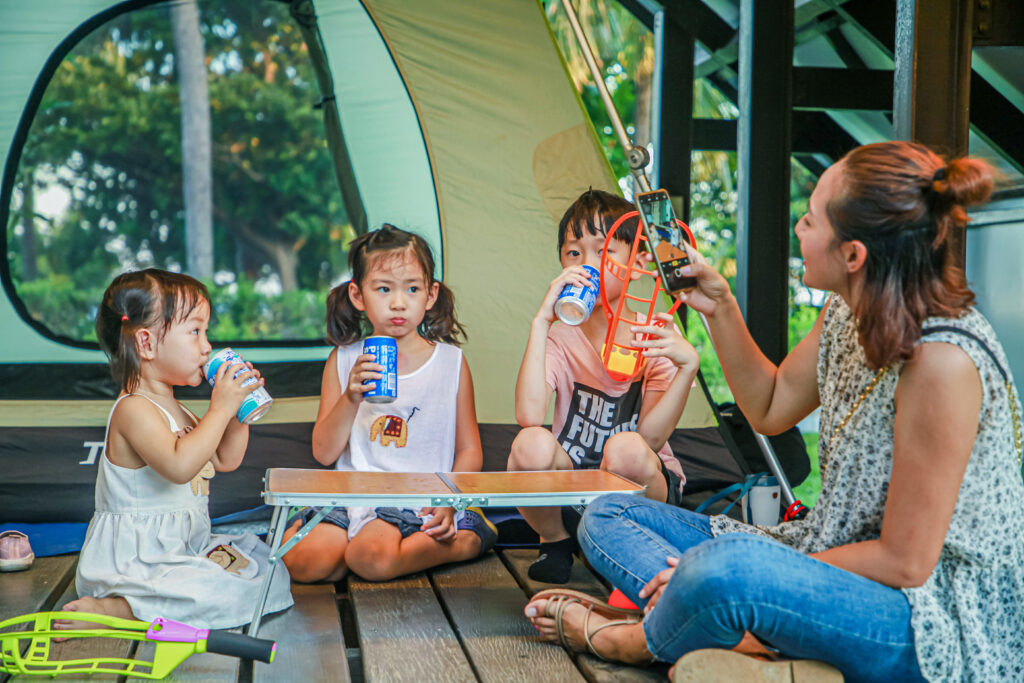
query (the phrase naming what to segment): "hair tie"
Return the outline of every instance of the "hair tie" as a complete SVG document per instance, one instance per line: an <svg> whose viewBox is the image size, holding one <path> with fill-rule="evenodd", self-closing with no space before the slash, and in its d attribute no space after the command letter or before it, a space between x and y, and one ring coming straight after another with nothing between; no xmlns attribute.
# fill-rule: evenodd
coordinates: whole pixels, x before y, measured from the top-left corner
<svg viewBox="0 0 1024 683"><path fill-rule="evenodd" d="M933 181L941 181L945 179L946 175L946 170L945 165L936 170L933 176Z"/></svg>
<svg viewBox="0 0 1024 683"><path fill-rule="evenodd" d="M120 321L125 322L129 321L129 317L127 314L123 314Z"/></svg>

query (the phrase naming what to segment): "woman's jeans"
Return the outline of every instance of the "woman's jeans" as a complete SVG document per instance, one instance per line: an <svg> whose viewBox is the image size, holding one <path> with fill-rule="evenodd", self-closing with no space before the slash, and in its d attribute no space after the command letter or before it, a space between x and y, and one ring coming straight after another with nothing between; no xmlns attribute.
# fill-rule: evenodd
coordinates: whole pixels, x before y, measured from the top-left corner
<svg viewBox="0 0 1024 683"><path fill-rule="evenodd" d="M747 631L788 657L826 661L839 669L848 680L921 680L910 623L911 611L905 595L896 590L812 558L775 541L752 534L729 534L713 538L707 516L639 497L617 494L603 496L588 507L579 528L579 541L591 565L639 606L647 603L637 595L642 587L667 566L666 557L680 558L679 564L657 603L642 623L648 648L657 659L671 663L688 652L703 648L733 648Z"/></svg>

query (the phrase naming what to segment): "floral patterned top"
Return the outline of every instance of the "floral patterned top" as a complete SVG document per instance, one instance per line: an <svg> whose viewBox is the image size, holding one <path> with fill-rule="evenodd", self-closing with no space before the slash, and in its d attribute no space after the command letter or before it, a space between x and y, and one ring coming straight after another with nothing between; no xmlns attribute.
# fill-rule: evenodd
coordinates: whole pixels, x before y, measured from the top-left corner
<svg viewBox="0 0 1024 683"><path fill-rule="evenodd" d="M966 352L978 368L984 390L977 435L939 561L928 580L921 587L902 589L912 609L911 619L920 669L927 680L1024 680L1024 495L1011 409L1022 413L1015 389L1011 397L993 355L1007 374L1010 365L987 319L974 309L957 319L931 318L925 321L922 341L952 343ZM823 476L820 499L805 519L770 527L752 527L723 516L712 517L713 533L752 532L770 536L807 554L880 536L893 454L895 405L894 396L903 363L892 365L830 445L824 437L818 447ZM838 297L834 297L825 315L817 366L821 411L820 434L830 436L877 373L868 368L851 309ZM927 330L936 326L954 327L967 333Z"/></svg>

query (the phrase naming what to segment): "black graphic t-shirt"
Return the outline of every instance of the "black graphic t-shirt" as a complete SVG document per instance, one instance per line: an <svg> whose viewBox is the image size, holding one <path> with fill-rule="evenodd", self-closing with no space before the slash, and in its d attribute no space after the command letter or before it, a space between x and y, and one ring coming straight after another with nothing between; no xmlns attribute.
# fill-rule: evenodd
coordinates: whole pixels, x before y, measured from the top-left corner
<svg viewBox="0 0 1024 683"><path fill-rule="evenodd" d="M636 431L643 399L648 392L665 390L675 375L676 365L664 358L653 358L646 361L639 375L628 382L613 380L608 374L599 355L578 327L555 323L549 330L546 349L546 382L555 392L553 427L554 434L577 468L596 468L600 464L605 443L613 435L622 431ZM682 476L681 467L666 442L658 454L668 469Z"/></svg>

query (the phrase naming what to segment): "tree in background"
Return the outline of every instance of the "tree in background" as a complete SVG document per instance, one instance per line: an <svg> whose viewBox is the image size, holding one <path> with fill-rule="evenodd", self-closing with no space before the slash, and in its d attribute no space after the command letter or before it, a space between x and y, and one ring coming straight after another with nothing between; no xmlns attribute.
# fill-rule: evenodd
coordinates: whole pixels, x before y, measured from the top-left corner
<svg viewBox="0 0 1024 683"><path fill-rule="evenodd" d="M194 0L187 0L169 5L174 38L174 58L178 75L181 107L181 122L183 193L187 271L197 278L212 279L214 272L213 226L212 221L213 191L212 185L210 113L205 50L200 29L198 6Z"/></svg>
<svg viewBox="0 0 1024 683"><path fill-rule="evenodd" d="M328 155L321 114L312 107L320 95L302 38L284 4L241 0L199 1L199 15L183 16L194 2L173 8L155 5L121 15L80 41L52 75L24 144L7 243L18 248L8 257L19 294L32 314L56 333L79 339L93 339L92 319L104 286L117 271L151 265L206 276L201 259L212 254L218 334L222 339L321 338L324 294L335 274L345 271L345 245L353 235ZM201 109L202 95L185 95L193 90L185 64L202 64L195 80L208 87L213 247L200 247L190 256L192 201L204 190L202 177L183 172L183 151L203 146L192 130L182 133L182 122L193 118L183 112L183 103ZM62 188L63 206L47 214L40 197ZM193 46L174 33L176 20ZM185 184L200 177L198 191ZM184 167L204 166L200 158Z"/></svg>

